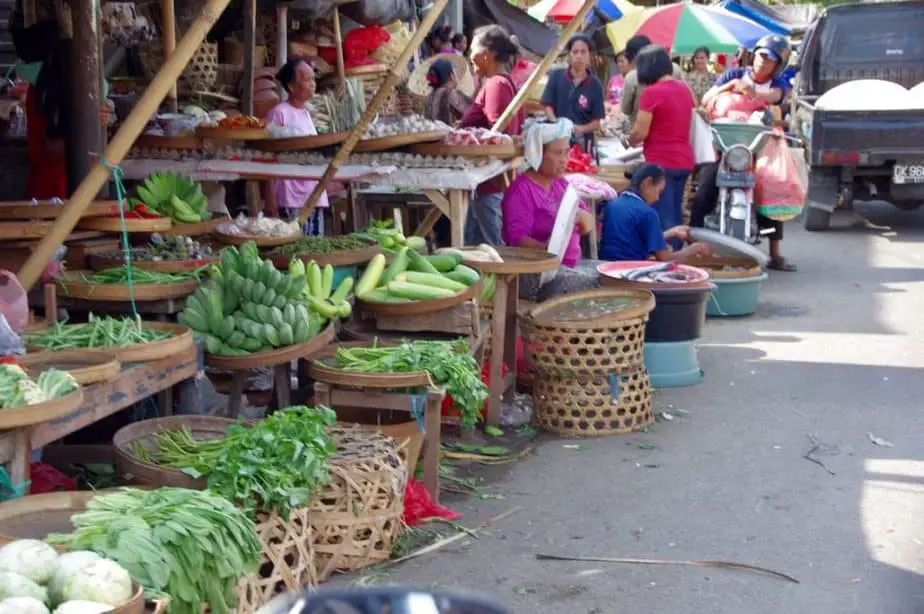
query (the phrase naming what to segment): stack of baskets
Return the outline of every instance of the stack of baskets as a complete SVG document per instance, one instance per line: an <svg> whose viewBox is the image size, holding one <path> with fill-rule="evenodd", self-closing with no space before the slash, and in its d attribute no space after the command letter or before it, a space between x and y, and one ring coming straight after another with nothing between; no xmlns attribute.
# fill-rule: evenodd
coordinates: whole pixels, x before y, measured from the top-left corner
<svg viewBox="0 0 924 614"><path fill-rule="evenodd" d="M655 306L654 296L649 291L625 289L598 289L555 298L538 305L522 319L522 329L528 358L537 374L533 390L534 421L538 427L553 433L570 436L593 436L628 433L653 424L652 392L643 356L645 333L648 316Z"/></svg>

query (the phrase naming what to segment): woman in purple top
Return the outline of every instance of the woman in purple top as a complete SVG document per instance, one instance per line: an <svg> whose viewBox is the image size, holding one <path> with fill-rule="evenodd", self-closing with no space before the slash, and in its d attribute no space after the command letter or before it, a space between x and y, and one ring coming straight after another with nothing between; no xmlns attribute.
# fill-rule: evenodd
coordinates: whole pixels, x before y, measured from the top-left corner
<svg viewBox="0 0 924 614"><path fill-rule="evenodd" d="M277 79L289 96L287 100L279 104L270 111L266 120L281 126L294 126L305 135L316 135L317 131L306 108L306 103L314 96L316 87L314 69L302 59L293 59L286 63L277 74ZM286 216L295 216L302 209L317 183L312 180L273 180L267 194L267 213L272 215L278 212ZM323 215L329 204L326 193L322 193L306 229L308 234L323 235Z"/></svg>
<svg viewBox="0 0 924 614"><path fill-rule="evenodd" d="M573 123L563 118L553 122L529 122L524 131L524 157L528 168L507 189L502 202L503 220L502 233L505 244L509 246L547 250L560 204L569 186L564 176L567 164ZM562 265L552 278L541 283L539 275L525 275L520 277L520 297L531 301L541 301L557 295L593 288L598 285L597 261L581 260L580 236L589 234L597 221L584 204L580 203L571 237L562 257Z"/></svg>

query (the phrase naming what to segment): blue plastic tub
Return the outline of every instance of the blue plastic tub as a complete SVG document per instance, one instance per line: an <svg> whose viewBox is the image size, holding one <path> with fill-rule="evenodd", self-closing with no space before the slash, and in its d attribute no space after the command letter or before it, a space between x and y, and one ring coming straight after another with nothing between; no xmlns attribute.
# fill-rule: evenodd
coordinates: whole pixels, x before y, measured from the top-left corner
<svg viewBox="0 0 924 614"><path fill-rule="evenodd" d="M757 276L744 278L714 278L710 281L717 286L706 305L706 317L730 317L751 315L757 310L762 283L769 277L765 272Z"/></svg>
<svg viewBox="0 0 924 614"><path fill-rule="evenodd" d="M682 341L680 342L646 342L644 349L644 361L649 373L650 380L652 387L657 389L690 386L700 383L704 377L704 373L699 365L695 346L692 341Z"/></svg>

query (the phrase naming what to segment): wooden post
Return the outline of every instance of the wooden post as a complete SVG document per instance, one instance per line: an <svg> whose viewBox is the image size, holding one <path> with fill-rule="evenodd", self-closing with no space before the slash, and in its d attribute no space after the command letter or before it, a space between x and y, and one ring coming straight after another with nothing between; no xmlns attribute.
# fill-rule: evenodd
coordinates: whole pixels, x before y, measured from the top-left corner
<svg viewBox="0 0 924 614"><path fill-rule="evenodd" d="M61 41L69 47L70 69L66 77L67 97L73 102L62 110L68 115L65 133L65 155L67 171L67 186L69 195L75 191L93 164L91 154L102 152L104 147L103 130L100 121L102 106L100 44L99 34L100 0L79 0L72 5L73 37L69 40Z"/></svg>
<svg viewBox="0 0 924 614"><path fill-rule="evenodd" d="M162 0L162 26L164 61L165 63L173 53L176 47L176 26L175 7L174 0ZM178 106L178 97L176 83L174 82L169 92L167 99L167 103L168 109L172 112L177 112Z"/></svg>
<svg viewBox="0 0 924 614"><path fill-rule="evenodd" d="M254 114L254 62L256 39L256 0L246 0L245 6L244 35L244 61L243 82L241 104L241 111L243 115L250 116Z"/></svg>
<svg viewBox="0 0 924 614"><path fill-rule="evenodd" d="M343 38L342 34L339 7L335 5L333 12L333 30L336 47L337 73L339 83L344 86L346 77L345 74L345 66L343 48Z"/></svg>
<svg viewBox="0 0 924 614"><path fill-rule="evenodd" d="M415 49L419 46L447 5L448 0L435 0L431 9L427 14L405 49L399 57L374 96L369 102L361 119L351 131L346 141L342 144L307 200L299 219L304 223L310 218L317 202L329 182L333 179L340 167L352 152L379 108L390 94L413 54Z"/></svg>
<svg viewBox="0 0 924 614"><path fill-rule="evenodd" d="M281 68L287 61L287 45L288 23L288 5L284 3L277 3L277 29L276 50L277 68Z"/></svg>
<svg viewBox="0 0 924 614"><path fill-rule="evenodd" d="M199 15L177 45L175 52L166 61L115 135L105 152L105 159L112 165L120 164L144 128L148 120L155 112L214 24L231 0L208 0ZM103 185L109 180L110 172L102 163L96 163L73 195L64 206L52 228L36 247L18 274L19 281L26 290L32 289L55 252L74 228L85 210ZM99 120L99 109L96 108L95 125Z"/></svg>
<svg viewBox="0 0 924 614"><path fill-rule="evenodd" d="M533 86L545 75L555 60L561 53L568 41L583 25L587 16L595 5L595 0L585 0L584 4L572 20L567 24L558 40L526 82L519 90L517 94L491 129L497 132L503 132L524 102Z"/></svg>

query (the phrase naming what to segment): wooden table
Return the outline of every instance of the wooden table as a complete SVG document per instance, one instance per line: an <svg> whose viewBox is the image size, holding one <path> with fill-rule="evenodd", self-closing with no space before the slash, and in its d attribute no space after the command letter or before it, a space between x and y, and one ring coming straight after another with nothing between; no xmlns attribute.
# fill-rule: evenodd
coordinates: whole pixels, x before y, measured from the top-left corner
<svg viewBox="0 0 924 614"><path fill-rule="evenodd" d="M495 274L497 282L493 303L493 310L491 326L492 335L489 374L490 387L486 420L487 425L497 426L500 422L501 404L505 395L514 393L516 388L516 363L519 274L539 274L555 270L560 266L558 258L544 251L521 248L497 247L504 263L472 262L466 263L485 274ZM507 377L502 376L504 364L508 369Z"/></svg>
<svg viewBox="0 0 924 614"><path fill-rule="evenodd" d="M84 400L80 407L68 415L57 420L8 431L0 432L0 463L11 464L9 472L13 484L21 484L29 480L30 453L75 432L153 395L170 391L176 385L183 381L194 377L199 369L196 348L192 347L181 354L157 361L124 365L120 377L114 380L91 385L83 388ZM172 395L165 394L162 402L172 403Z"/></svg>

